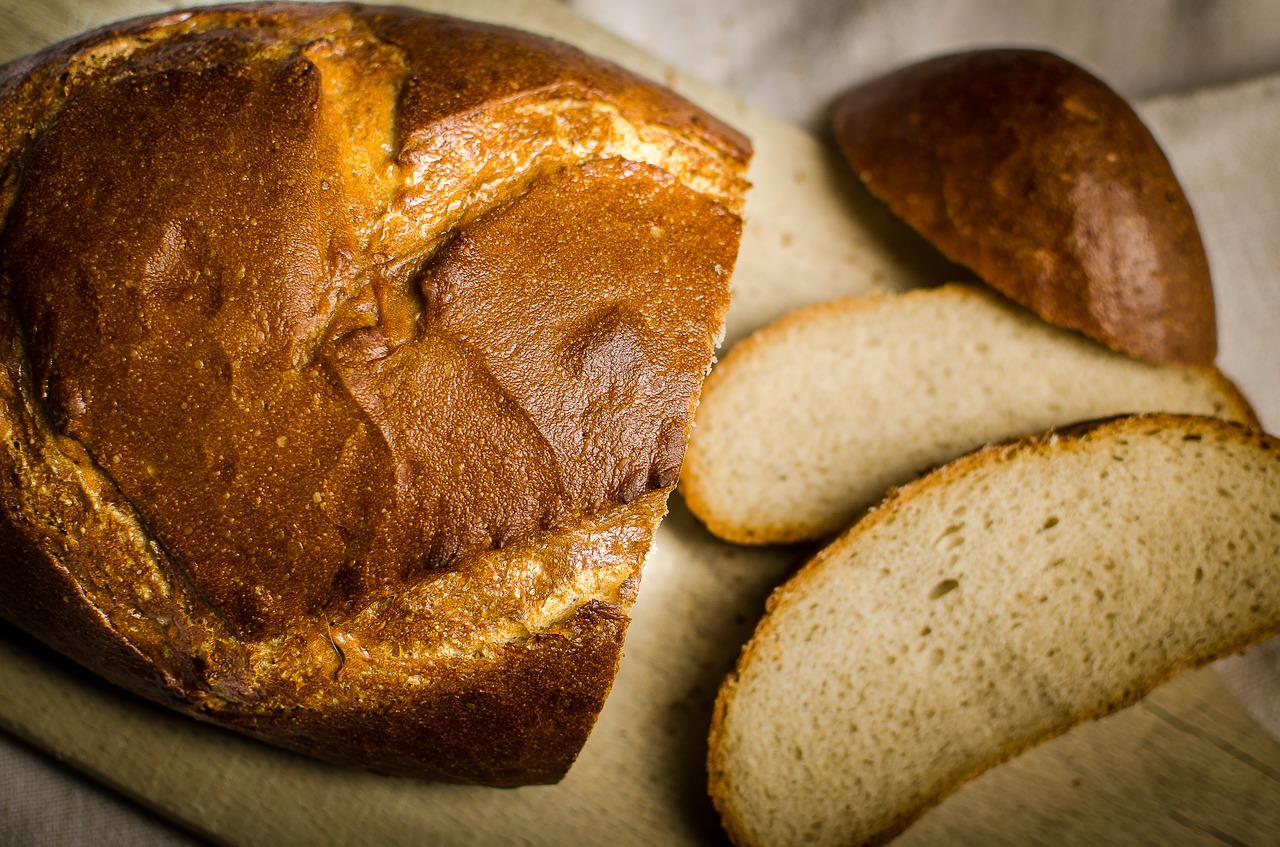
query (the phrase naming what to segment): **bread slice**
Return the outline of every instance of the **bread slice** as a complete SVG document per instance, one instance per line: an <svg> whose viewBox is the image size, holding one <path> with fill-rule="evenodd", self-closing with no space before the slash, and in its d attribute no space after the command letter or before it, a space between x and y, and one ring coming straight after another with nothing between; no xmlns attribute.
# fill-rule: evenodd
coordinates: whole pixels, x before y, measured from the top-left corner
<svg viewBox="0 0 1280 847"><path fill-rule="evenodd" d="M709 745L710 791L734 840L742 845L881 843L977 773L1077 723L1127 706L1176 673L1238 650L1280 629L1280 441L1257 430L1209 418L1155 414L1121 418L989 447L954 462L899 490L807 564L772 596L765 616L718 695Z"/></svg>
<svg viewBox="0 0 1280 847"><path fill-rule="evenodd" d="M337 763L415 777L503 785L558 781L582 748L613 681L643 562L679 470L696 400L728 307L750 145L741 135L668 90L554 40L394 6L268 2L196 9L117 23L0 67L0 616L130 691L221 726Z"/></svg>
<svg viewBox="0 0 1280 847"><path fill-rule="evenodd" d="M706 384L680 485L691 509L716 535L740 543L787 542L833 536L892 487L983 444L1093 418L1148 411L1206 414L1251 423L1255 416L1237 389L1213 366L1160 366L1117 354L1083 336L1051 326L1024 309L981 287L949 285L897 295L876 295L821 304L788 315L735 346L713 372Z"/></svg>
<svg viewBox="0 0 1280 847"><path fill-rule="evenodd" d="M1217 349L1214 299L1207 258L1191 206L1157 141L1131 106L1106 83L1065 58L1039 49L977 49L918 62L857 86L839 98L833 115L834 131L849 162L868 188L950 259L973 269L981 279L1051 322L1086 333L1110 347L1153 362L1211 364Z"/></svg>

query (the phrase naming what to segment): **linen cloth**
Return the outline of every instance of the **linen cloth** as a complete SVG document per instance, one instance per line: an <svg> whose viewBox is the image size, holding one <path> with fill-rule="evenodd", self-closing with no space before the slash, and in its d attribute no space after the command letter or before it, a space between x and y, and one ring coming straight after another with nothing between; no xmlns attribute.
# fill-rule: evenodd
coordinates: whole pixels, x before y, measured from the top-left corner
<svg viewBox="0 0 1280 847"><path fill-rule="evenodd" d="M683 0L569 0L574 10L693 76L722 87L767 112L824 134L829 102L847 86L916 59L965 47L1015 44L1051 48L1089 68L1134 101L1168 153L1197 212L1213 272L1219 308L1222 370L1238 381L1270 432L1280 432L1280 173L1280 4L1267 0L1043 0L704 0L694 3ZM127 844L142 847L201 843L145 811L0 733L0 846ZM1274 642L1217 665L1226 682L1260 723L1280 738L1280 647Z"/></svg>

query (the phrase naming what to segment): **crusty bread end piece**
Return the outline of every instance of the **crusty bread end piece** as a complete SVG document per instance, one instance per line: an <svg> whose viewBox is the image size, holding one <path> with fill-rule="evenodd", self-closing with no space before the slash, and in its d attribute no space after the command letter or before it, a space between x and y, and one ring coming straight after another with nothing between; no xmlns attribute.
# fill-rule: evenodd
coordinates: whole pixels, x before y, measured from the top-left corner
<svg viewBox="0 0 1280 847"><path fill-rule="evenodd" d="M795 311L735 346L716 368L706 384L680 484L690 508L717 535L738 543L782 543L833 536L881 498L887 489L982 445L1079 421L1130 413L1161 411L1210 415L1255 424L1254 413L1236 387L1213 366L1160 366L1114 352L1079 334L1057 328L1000 296L976 286L946 285L902 294L848 298Z"/></svg>
<svg viewBox="0 0 1280 847"><path fill-rule="evenodd" d="M1065 58L1037 49L980 49L924 60L857 86L840 98L833 115L834 131L849 162L870 190L949 258L974 270L984 281L1054 323L1087 333L1110 347L1153 362L1211 364L1217 352L1215 307L1208 263L1194 214L1171 166L1151 132L1125 99L1101 80Z"/></svg>
<svg viewBox="0 0 1280 847"><path fill-rule="evenodd" d="M710 736L710 791L737 844L854 844L883 842L977 773L1079 723L1130 704L1180 671L1231 653L1280 629L1280 441L1255 429L1208 418L1156 414L1122 418L981 449L899 490L803 568L771 598L768 611L719 694Z"/></svg>

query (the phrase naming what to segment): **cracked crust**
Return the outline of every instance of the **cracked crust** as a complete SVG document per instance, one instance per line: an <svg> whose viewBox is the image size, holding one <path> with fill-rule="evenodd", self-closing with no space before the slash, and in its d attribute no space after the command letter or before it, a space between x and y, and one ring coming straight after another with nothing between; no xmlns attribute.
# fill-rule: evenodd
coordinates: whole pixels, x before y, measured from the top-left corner
<svg viewBox="0 0 1280 847"><path fill-rule="evenodd" d="M315 4L263 4L182 12L112 26L0 68L0 325L3 534L0 613L117 684L181 710L311 755L388 772L501 785L556 781L577 755L612 683L642 562L680 465L698 392L722 324L739 233L747 141L670 93L562 45L516 32L399 9Z"/></svg>

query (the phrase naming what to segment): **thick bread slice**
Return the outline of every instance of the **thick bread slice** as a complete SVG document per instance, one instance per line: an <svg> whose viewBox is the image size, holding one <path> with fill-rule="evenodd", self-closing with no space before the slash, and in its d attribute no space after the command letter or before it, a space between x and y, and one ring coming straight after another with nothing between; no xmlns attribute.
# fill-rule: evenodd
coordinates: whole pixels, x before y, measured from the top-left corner
<svg viewBox="0 0 1280 847"><path fill-rule="evenodd" d="M0 67L0 615L128 690L195 716L333 762L415 777L506 785L559 780L582 747L613 681L643 562L681 462L695 403L727 310L750 144L737 133L664 88L545 37L400 8L318 3L262 3L182 11L115 24Z"/></svg>
<svg viewBox="0 0 1280 847"><path fill-rule="evenodd" d="M766 615L719 694L710 737L710 792L738 844L852 844L881 842L902 829L968 778L1075 724L1126 706L1174 675L1280 631L1280 441L1256 430L1210 418L1158 414L1123 418L985 448L904 487L807 564L771 598Z"/></svg>
<svg viewBox="0 0 1280 847"><path fill-rule="evenodd" d="M846 299L793 312L734 347L706 382L680 486L691 508L717 536L740 543L778 543L832 536L882 497L888 488L984 444L1083 420L1149 411L1205 414L1253 424L1255 415L1237 389L1213 366L1158 366L1115 353L1080 335L1051 326L1024 309L979 287L949 285L902 294Z"/></svg>

